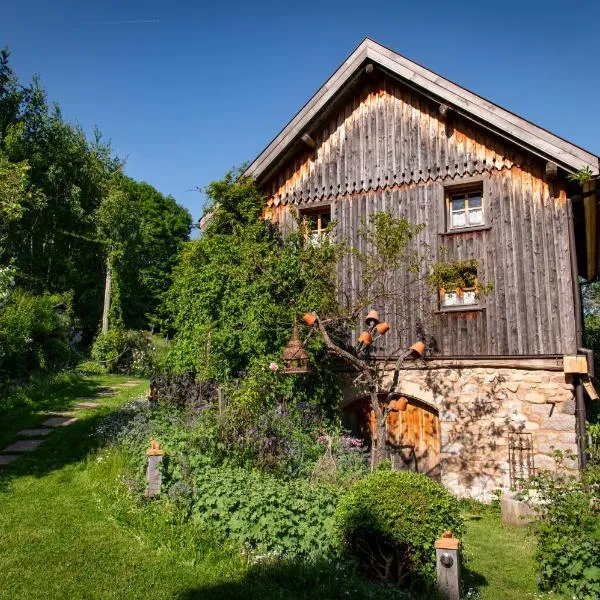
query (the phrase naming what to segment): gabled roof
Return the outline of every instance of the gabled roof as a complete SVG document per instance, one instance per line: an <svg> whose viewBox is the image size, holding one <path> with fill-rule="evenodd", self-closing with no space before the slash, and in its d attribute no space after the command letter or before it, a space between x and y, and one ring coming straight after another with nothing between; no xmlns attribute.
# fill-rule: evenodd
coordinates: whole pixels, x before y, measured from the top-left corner
<svg viewBox="0 0 600 600"><path fill-rule="evenodd" d="M456 112L533 153L560 166L569 172L589 168L595 174L599 174L599 157L565 140L460 86L368 38L366 38L253 162L244 173L262 182L287 157L311 126L332 104L364 71L365 64L370 63L411 88L442 104L446 105Z"/></svg>

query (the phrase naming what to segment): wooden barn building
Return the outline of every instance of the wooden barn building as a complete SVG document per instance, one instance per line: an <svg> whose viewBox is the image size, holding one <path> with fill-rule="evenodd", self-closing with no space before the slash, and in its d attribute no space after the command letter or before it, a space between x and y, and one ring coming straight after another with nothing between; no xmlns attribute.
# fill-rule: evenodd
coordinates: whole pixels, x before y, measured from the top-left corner
<svg viewBox="0 0 600 600"><path fill-rule="evenodd" d="M489 499L494 489L508 489L519 478L553 466L553 449L569 450L577 457L566 462L567 468L577 469L585 459L583 430L587 394L592 394L592 356L582 348L582 316L579 280L596 278L598 256L595 181L575 183L568 176L583 171L598 176L600 158L471 92L371 40L366 38L246 170L269 199L264 215L284 227L292 225L292 211L309 215L317 233L335 219L335 234L357 243L360 219L383 210L424 225L424 242L439 257L443 248L458 259L477 259L493 288L489 294L444 290L439 294L417 289L422 307L435 316L428 324L429 351L426 360L408 364L402 372L400 390L408 402L404 410L392 410L388 422L388 439L397 468L411 468L434 475L458 495ZM367 419L360 390L346 385L344 407L348 414ZM389 341L408 347L423 316L413 310L406 315L405 340ZM351 262L339 272L352 272Z"/></svg>

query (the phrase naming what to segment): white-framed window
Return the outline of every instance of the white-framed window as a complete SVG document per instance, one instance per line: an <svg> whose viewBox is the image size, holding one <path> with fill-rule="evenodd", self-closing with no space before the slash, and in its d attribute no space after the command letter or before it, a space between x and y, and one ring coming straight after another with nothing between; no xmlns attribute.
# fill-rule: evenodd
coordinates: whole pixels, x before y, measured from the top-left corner
<svg viewBox="0 0 600 600"><path fill-rule="evenodd" d="M484 203L482 189L478 188L459 192L453 192L449 194L447 202L448 214L448 230L453 230L465 228L478 227L484 225L483 201Z"/></svg>
<svg viewBox="0 0 600 600"><path fill-rule="evenodd" d="M319 244L322 239L327 235L327 228L331 222L331 211L330 207L326 207L321 210L312 212L308 212L303 215L303 220L305 225L307 240L313 244Z"/></svg>

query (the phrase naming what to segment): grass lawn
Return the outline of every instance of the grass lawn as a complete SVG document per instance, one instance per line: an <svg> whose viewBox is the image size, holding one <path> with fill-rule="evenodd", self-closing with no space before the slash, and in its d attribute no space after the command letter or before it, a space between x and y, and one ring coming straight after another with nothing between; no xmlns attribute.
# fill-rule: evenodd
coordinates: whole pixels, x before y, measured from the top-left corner
<svg viewBox="0 0 600 600"><path fill-rule="evenodd" d="M95 448L96 440L89 434L105 415L145 389L143 384L112 397L99 397L100 408L79 413L77 424L55 430L39 449L0 471L0 599L145 599L288 598L376 598L399 597L391 591L361 583L356 577L337 572L332 565L267 565L249 566L236 549L219 544L176 522L150 504L142 513L126 497L123 486L119 485L119 455ZM470 516L465 541L468 561L467 584L478 588L483 599L535 598L535 575L532 562L533 542L524 529L502 529L498 517L486 511ZM49 382L41 382L0 406L0 440L4 446L12 441L17 430L41 424L44 410L65 410L78 398L91 396L98 387L114 385L128 378L112 376L91 377L61 376Z"/></svg>
<svg viewBox="0 0 600 600"><path fill-rule="evenodd" d="M184 564L175 554L147 547L129 530L121 527L104 511L95 493L97 482L90 477L94 460L93 443L90 432L103 416L144 389L144 385L121 392L118 396L100 398L101 408L80 413L78 422L68 427L57 428L37 451L21 458L4 470L0 483L0 598L4 599L155 598L173 598L191 588L214 580L213 573L204 571L203 565ZM78 397L90 397L98 386L116 384L128 378L105 376L84 379L72 376L52 384L39 385L31 392L21 395L14 407L15 418L5 416L1 424L1 438L4 444L12 440L12 434L23 426L37 426L44 418L39 408L65 410ZM228 555L218 559L222 568L227 569Z"/></svg>
<svg viewBox="0 0 600 600"><path fill-rule="evenodd" d="M478 511L470 511L466 509L465 514L467 530L463 540L465 548L465 587L473 586L477 588L482 600L506 600L543 598L549 600L561 598L553 594L536 594L536 575L533 557L535 550L535 540L532 534L525 528L502 527L499 515L490 510Z"/></svg>

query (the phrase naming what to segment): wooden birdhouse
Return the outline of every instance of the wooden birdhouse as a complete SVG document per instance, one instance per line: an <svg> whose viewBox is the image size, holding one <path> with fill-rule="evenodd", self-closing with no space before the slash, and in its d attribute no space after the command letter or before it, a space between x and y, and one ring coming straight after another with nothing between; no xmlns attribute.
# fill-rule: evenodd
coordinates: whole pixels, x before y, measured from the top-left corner
<svg viewBox="0 0 600 600"><path fill-rule="evenodd" d="M283 358L285 366L284 373L289 374L298 374L309 373L311 370L310 362L310 357L308 353L305 349L300 339L296 322L294 322L292 333L292 337L283 352Z"/></svg>

